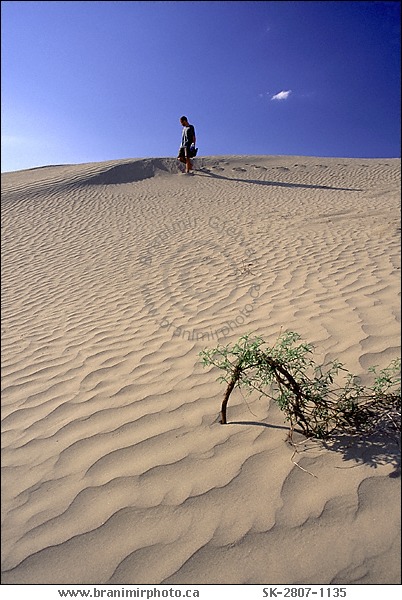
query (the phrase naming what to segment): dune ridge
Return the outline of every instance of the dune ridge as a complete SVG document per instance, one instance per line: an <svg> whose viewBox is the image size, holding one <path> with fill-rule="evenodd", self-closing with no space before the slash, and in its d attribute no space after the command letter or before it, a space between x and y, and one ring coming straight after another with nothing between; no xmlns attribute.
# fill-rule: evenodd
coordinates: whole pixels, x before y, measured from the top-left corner
<svg viewBox="0 0 402 600"><path fill-rule="evenodd" d="M400 457L398 444L389 438L339 438L326 445L298 437L298 453L286 442L287 427L278 408L254 396L245 399L236 389L230 401L228 426L217 423L223 389L214 370L204 370L197 354L204 348L234 341L245 332L255 332L272 342L283 329L295 330L316 347L318 362L338 358L365 383L369 365L386 366L400 351L400 159L363 159L280 156L197 156L194 176L180 174L175 158L128 159L76 165L59 165L2 174L2 581L6 584L218 584L297 584L400 583Z"/></svg>

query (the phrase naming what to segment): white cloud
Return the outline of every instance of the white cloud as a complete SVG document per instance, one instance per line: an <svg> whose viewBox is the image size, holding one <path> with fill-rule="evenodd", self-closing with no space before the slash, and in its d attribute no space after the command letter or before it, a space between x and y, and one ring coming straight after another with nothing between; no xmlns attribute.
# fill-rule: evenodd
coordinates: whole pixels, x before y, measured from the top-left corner
<svg viewBox="0 0 402 600"><path fill-rule="evenodd" d="M282 91L272 96L271 100L278 100L278 101L282 100L286 100L289 96L291 94L291 90L287 90L289 91Z"/></svg>

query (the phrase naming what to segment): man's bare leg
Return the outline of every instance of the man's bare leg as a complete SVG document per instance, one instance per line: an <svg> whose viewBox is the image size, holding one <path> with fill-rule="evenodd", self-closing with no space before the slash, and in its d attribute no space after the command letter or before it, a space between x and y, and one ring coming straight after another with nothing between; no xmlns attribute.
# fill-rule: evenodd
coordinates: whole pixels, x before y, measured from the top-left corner
<svg viewBox="0 0 402 600"><path fill-rule="evenodd" d="M188 157L186 160L186 172L189 173L193 168L191 161Z"/></svg>
<svg viewBox="0 0 402 600"><path fill-rule="evenodd" d="M182 156L178 156L178 161L183 164L185 165L186 163L186 158Z"/></svg>

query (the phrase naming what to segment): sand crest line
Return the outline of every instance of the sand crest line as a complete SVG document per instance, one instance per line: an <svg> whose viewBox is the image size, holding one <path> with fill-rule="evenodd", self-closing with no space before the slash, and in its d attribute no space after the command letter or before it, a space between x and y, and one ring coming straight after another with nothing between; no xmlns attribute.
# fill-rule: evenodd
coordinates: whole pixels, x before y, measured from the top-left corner
<svg viewBox="0 0 402 600"><path fill-rule="evenodd" d="M177 250L177 254L184 253L190 253L196 247L205 249L215 257L219 255L225 259L229 270L234 275L235 283L245 274L253 273L258 266L258 260L256 251L245 238L240 228L228 224L217 216L210 216L206 221L193 217L185 218L168 225L164 223L150 245L140 255L138 259L141 265L151 266L158 250L164 245L171 235L188 231L193 231L197 228L212 233L216 238L198 241L194 240L182 244ZM152 294L146 282L141 288L144 304L148 313L160 327L170 332L173 338L187 339L189 341L208 341L223 340L234 333L240 327L246 323L248 318L254 310L254 306L259 296L260 285L253 279L246 294L247 300L238 311L235 317L224 321L220 327L194 328L188 329L182 324L159 313L152 298ZM223 241L225 237L236 240L244 252L241 266L235 262L232 256L225 247ZM171 294L171 288L169 284L169 271L172 263L168 260L162 263L164 288L168 298ZM203 256L202 260L205 264L210 260L211 255ZM180 307L183 312L189 312L181 302Z"/></svg>

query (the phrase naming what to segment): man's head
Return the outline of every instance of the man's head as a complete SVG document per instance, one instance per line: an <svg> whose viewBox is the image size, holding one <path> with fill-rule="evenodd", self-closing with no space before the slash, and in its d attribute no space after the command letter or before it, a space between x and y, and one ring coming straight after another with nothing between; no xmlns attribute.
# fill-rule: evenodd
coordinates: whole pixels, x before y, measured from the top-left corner
<svg viewBox="0 0 402 600"><path fill-rule="evenodd" d="M188 124L188 120L186 116L182 116L180 119L180 123L184 126L187 126Z"/></svg>

